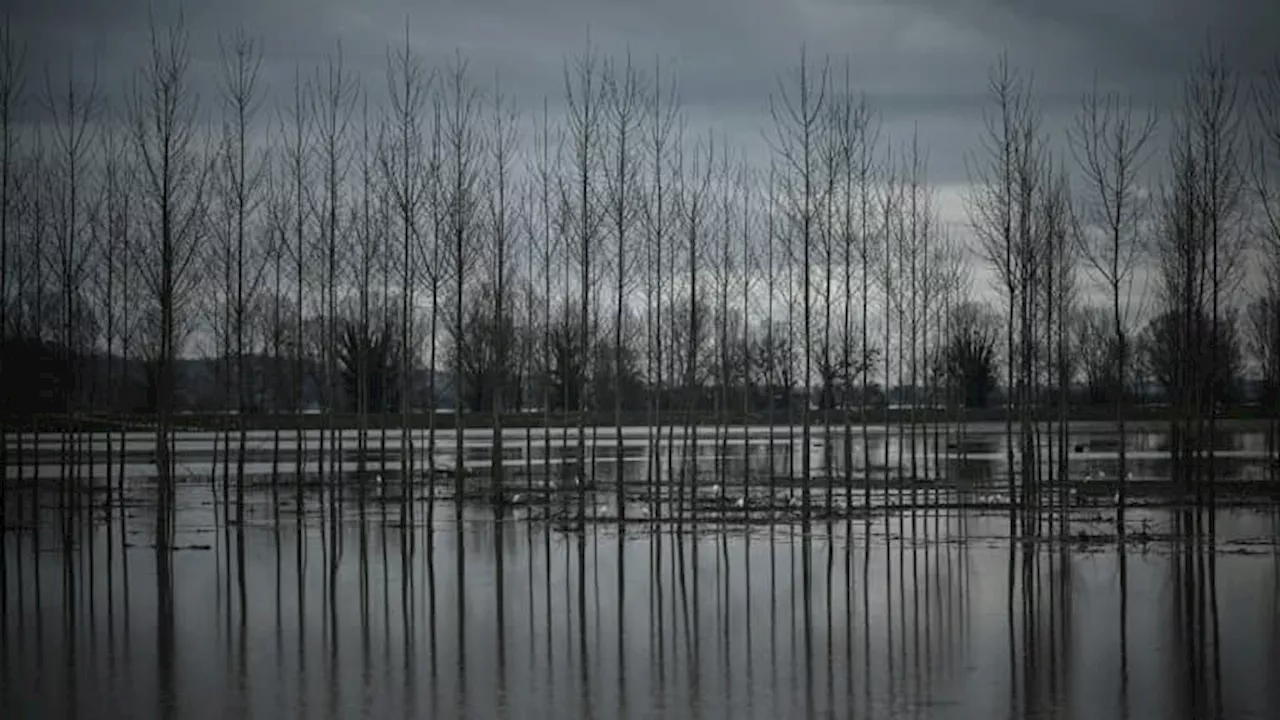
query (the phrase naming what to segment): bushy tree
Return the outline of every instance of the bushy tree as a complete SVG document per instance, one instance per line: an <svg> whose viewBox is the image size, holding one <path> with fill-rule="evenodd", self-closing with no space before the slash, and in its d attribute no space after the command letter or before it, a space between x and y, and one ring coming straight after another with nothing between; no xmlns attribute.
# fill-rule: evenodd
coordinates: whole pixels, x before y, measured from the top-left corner
<svg viewBox="0 0 1280 720"><path fill-rule="evenodd" d="M340 378L346 400L350 407L357 407L360 396L360 382L365 382L365 398L369 412L394 410L398 407L401 389L397 358L399 350L397 342L398 331L389 320L378 324L370 323L365 325L353 320L341 320L339 330L337 356Z"/></svg>
<svg viewBox="0 0 1280 720"><path fill-rule="evenodd" d="M943 347L940 360L942 364L941 373L947 377L958 396L952 399L963 403L965 407L986 407L996 386L997 362L997 344L1000 339L996 316L987 308L970 302L955 307L950 325L951 329Z"/></svg>
<svg viewBox="0 0 1280 720"><path fill-rule="evenodd" d="M1233 383L1239 376L1243 360L1234 311L1224 313L1215 326L1208 313L1196 313L1188 323L1180 310L1163 312L1151 320L1142 333L1140 345L1147 375L1156 383L1170 402L1207 403L1210 399L1218 404L1230 401ZM1187 367L1198 368L1195 372L1186 372Z"/></svg>
<svg viewBox="0 0 1280 720"><path fill-rule="evenodd" d="M1263 386L1261 401L1266 408L1280 408L1280 282L1273 281L1266 295L1253 301L1247 310L1247 328L1249 349L1254 360L1259 365Z"/></svg>
<svg viewBox="0 0 1280 720"><path fill-rule="evenodd" d="M1108 310L1090 306L1081 309L1074 320L1074 340L1076 360L1082 375L1087 403L1097 405L1115 401L1118 386L1117 371L1119 364L1119 342L1113 330Z"/></svg>
<svg viewBox="0 0 1280 720"><path fill-rule="evenodd" d="M462 345L461 365L455 349L449 354L450 369L458 371L463 383L463 400L469 411L482 411L492 407L494 389L501 386L504 390L504 406L514 407L515 403L511 396L517 388L515 380L516 370L514 363L500 359L501 343L510 348L517 331L514 318L509 307L505 309L500 320L494 314L496 292L492 283L484 282L476 284L464 309L463 329L465 341Z"/></svg>

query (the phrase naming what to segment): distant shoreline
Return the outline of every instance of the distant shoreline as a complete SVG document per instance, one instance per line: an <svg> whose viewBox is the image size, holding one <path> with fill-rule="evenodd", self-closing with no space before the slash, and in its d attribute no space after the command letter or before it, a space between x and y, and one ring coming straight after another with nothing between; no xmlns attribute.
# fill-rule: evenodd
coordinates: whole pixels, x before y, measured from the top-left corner
<svg viewBox="0 0 1280 720"><path fill-rule="evenodd" d="M64 416L0 417L0 424L9 431L28 432L38 428L41 432L57 432L65 427L77 427L82 430L139 429L154 427L154 416L144 415L79 415L69 425ZM703 427L721 426L769 425L769 414L758 411L745 416L741 412L730 412L723 418L711 410L691 413L665 410L662 415L662 425L696 424ZM320 413L263 413L244 416L246 430L316 430L328 428L329 417ZM966 409L961 417L923 408L913 414L917 423L1003 423L1006 416L1001 408ZM230 430L237 429L239 416L233 414L191 413L174 416L175 430ZM1260 406L1237 406L1223 409L1216 417L1238 427L1240 424L1265 426L1267 422L1280 420L1280 413ZM1175 418L1171 408L1162 406L1134 406L1125 417L1126 422L1140 425L1168 422ZM1115 421L1111 406L1080 407L1068 409L1068 423L1109 423ZM541 411L510 413L503 416L503 427L508 429L541 428L549 417ZM873 410L865 415L865 423L911 424L913 413L911 409ZM840 411L810 411L811 426L844 426L847 414ZM371 414L366 417L369 430L402 428L400 413ZM615 427L616 418L612 412L588 412L582 420L589 427ZM488 413L464 413L462 426L469 429L492 428L492 415ZM333 416L333 429L358 430L363 424L358 414L340 413ZM580 416L554 411L549 415L550 427L578 427ZM622 414L622 426L648 426L651 418L647 411L629 411ZM430 427L431 413L415 412L408 416L408 428L422 430ZM453 412L435 412L435 428L448 431L456 426ZM773 413L774 425L787 426L788 413L784 410ZM857 411L848 414L847 420L854 426L862 425L864 418ZM1041 415L1040 422L1057 423L1056 410ZM790 419L798 425L797 412Z"/></svg>

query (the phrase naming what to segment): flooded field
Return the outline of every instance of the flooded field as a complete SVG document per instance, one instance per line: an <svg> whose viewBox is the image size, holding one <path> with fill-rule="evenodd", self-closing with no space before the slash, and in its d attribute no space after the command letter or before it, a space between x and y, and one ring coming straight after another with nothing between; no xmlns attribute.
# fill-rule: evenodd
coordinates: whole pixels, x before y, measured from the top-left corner
<svg viewBox="0 0 1280 720"><path fill-rule="evenodd" d="M653 453L649 428L625 429L620 472L613 428L588 429L586 439L598 452L588 467L572 466L577 431L530 434L509 433L506 488L488 488L488 432L466 433L464 494L457 495L454 436L440 432L434 458L418 435L412 475L400 474L400 433L372 437L362 451L354 433L344 434L341 454L318 455L319 433L306 437L303 476L297 476L297 441L288 435L278 451L270 432L250 436L242 503L220 437L180 435L173 551L157 551L154 449L146 432L128 436L121 475L119 434L112 441L112 489L107 489L106 438L11 437L5 508L1 717L550 717L1273 718L1280 713L1280 525L1265 447L1246 429L1221 437L1217 465L1223 485L1237 488L1214 509L1192 510L1167 485L1170 461L1159 430L1130 437L1133 501L1120 542L1108 493L1089 490L1113 472L1117 443L1101 429L1073 428L1068 481L1042 511L1037 532L1012 531L1001 428L973 426L963 439L947 432L916 441L880 430L844 449L840 430L816 430L807 449L785 429L724 432L671 430ZM802 505L802 452L810 453L809 505ZM80 466L56 462L74 445ZM1189 539L1186 527L1213 528Z"/></svg>

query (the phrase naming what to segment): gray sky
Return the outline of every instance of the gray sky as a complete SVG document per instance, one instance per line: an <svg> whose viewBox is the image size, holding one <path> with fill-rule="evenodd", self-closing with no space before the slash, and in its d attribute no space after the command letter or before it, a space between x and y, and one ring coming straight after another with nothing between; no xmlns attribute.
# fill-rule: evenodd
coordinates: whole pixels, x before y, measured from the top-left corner
<svg viewBox="0 0 1280 720"><path fill-rule="evenodd" d="M678 70L684 105L694 117L724 124L731 131L755 136L767 121L767 101L780 73L796 63L802 43L814 58L829 54L838 65L849 58L854 87L867 92L893 135L907 135L914 121L932 151L933 176L942 183L964 180L963 151L975 144L987 69L1000 51L1007 50L1014 65L1034 74L1047 115L1070 110L1095 73L1106 83L1167 107L1175 100L1178 77L1209 35L1224 43L1235 65L1247 75L1280 47L1280 4L1274 0L708 0L367 0L223 0L219 3L148 0L11 0L9 6L17 36L28 41L33 69L50 62L56 69L72 52L79 62L98 56L101 80L111 90L144 58L149 6L163 23L185 5L195 56L194 71L206 102L212 102L218 35L242 26L265 41L268 92L287 93L295 64L314 66L341 41L351 65L370 87L382 85L386 47L402 42L407 22L411 44L437 65L459 48L470 58L479 78L497 71L527 109L562 94L562 61L585 45L588 32L604 54L631 51L637 62L650 66L658 56Z"/></svg>
<svg viewBox="0 0 1280 720"><path fill-rule="evenodd" d="M402 43L407 23L410 44L436 67L460 50L468 56L478 79L499 76L530 116L546 95L555 103L563 92L562 63L592 40L604 55L631 52L636 62L649 67L658 59L678 73L682 102L693 124L708 123L727 132L750 156L763 157L769 95L805 45L814 59L829 54L841 74L847 57L854 89L865 91L882 118L884 135L905 141L916 128L930 155L930 179L938 190L942 219L963 233L965 157L979 148L988 67L1006 49L1014 66L1034 76L1046 123L1061 148L1062 128L1096 73L1104 86L1132 93L1138 100L1166 110L1176 103L1179 79L1210 36L1222 45L1247 82L1280 47L1280 3L1275 0L809 0L363 0L224 0L185 3L194 56L193 71L205 111L213 113L218 35L241 26L264 41L267 105L290 92L295 64L315 68L341 39L347 61L375 96L383 86L386 48ZM149 4L162 24L175 18L179 2L135 0L10 0L9 10L17 37L28 41L30 70L64 67L71 53L84 71L95 56L102 87L116 97L145 55Z"/></svg>

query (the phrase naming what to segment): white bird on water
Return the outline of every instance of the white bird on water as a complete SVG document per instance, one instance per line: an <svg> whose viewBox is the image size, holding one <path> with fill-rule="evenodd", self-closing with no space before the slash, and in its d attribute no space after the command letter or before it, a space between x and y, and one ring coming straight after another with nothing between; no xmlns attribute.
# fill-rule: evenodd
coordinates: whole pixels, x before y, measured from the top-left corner
<svg viewBox="0 0 1280 720"><path fill-rule="evenodd" d="M745 497L737 497L734 502L734 508L741 509L745 507Z"/></svg>

